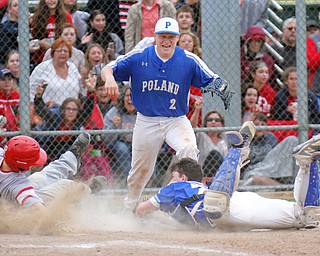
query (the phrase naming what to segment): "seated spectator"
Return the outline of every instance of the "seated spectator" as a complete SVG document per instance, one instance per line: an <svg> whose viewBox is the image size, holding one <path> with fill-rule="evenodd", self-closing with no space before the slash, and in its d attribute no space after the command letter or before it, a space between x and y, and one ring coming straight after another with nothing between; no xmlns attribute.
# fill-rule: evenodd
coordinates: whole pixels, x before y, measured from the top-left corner
<svg viewBox="0 0 320 256"><path fill-rule="evenodd" d="M64 0L64 4L66 11L70 13L71 14L76 33L76 39L77 37L80 41L87 31L88 25L87 26L87 21L89 18L90 14L86 12L78 10L78 5L77 0Z"/></svg>
<svg viewBox="0 0 320 256"><path fill-rule="evenodd" d="M320 32L320 25L317 21L313 20L307 20L306 25L307 34L307 38L311 36L312 35L316 34Z"/></svg>
<svg viewBox="0 0 320 256"><path fill-rule="evenodd" d="M286 152L292 152L293 148L298 145L298 138L294 136L289 136L280 143L278 145L278 140L272 132L267 132L263 130L257 130L254 138L250 145L249 165L245 169L243 172L243 185L272 185L287 184L293 182L295 176L298 170L298 168L292 155ZM256 127L261 126L267 126L268 119L266 115L262 114L258 114L253 121Z"/></svg>
<svg viewBox="0 0 320 256"><path fill-rule="evenodd" d="M20 68L19 59L19 52L16 50L11 50L7 55L5 64L6 68L10 70L12 74L15 79L17 86L19 85Z"/></svg>
<svg viewBox="0 0 320 256"><path fill-rule="evenodd" d="M15 80L13 75L11 71L7 69L2 69L0 72L0 115L7 117L7 124L3 127L8 131L17 131L19 123L17 119L20 98L18 90L16 86ZM0 137L1 142L6 137Z"/></svg>
<svg viewBox="0 0 320 256"><path fill-rule="evenodd" d="M146 37L151 37L154 35L154 31L156 23L160 18L166 17L170 17L175 18L176 10L171 2L164 0L150 1L142 0L131 6L129 10L127 20L127 24L124 37L125 39L125 53L131 51L139 41Z"/></svg>
<svg viewBox="0 0 320 256"><path fill-rule="evenodd" d="M227 153L229 148L229 144L222 131L211 131L209 132L196 132L197 146L200 152L198 161L202 168L204 172L204 177L213 177L218 169ZM212 110L205 114L203 123L203 127L224 127L224 118L218 111ZM193 127L197 127L196 125L198 118L199 113L203 106L203 99L199 98L195 103L195 110L190 120Z"/></svg>
<svg viewBox="0 0 320 256"><path fill-rule="evenodd" d="M200 58L202 58L202 49L200 45L200 41L198 37L194 33L188 32L184 32L180 34L179 40L177 44L178 46L195 54Z"/></svg>
<svg viewBox="0 0 320 256"><path fill-rule="evenodd" d="M111 162L112 166L112 169L119 180L119 182L124 182L130 170L131 166L132 138L132 134L119 134L105 133L102 138L103 138L105 144L114 156ZM104 118L104 129L110 130L117 129L133 129L136 119L137 114L135 108L132 103L130 93L131 92L130 87L124 86L122 91L118 99L118 103L108 111Z"/></svg>
<svg viewBox="0 0 320 256"><path fill-rule="evenodd" d="M45 53L51 46L53 42L57 35L59 35L63 24L67 22L72 24L73 23L71 15L65 10L64 5L62 0L54 1L40 0L34 12L32 19L31 30L33 39L38 39L40 48L33 54L31 61L34 67L42 62Z"/></svg>
<svg viewBox="0 0 320 256"><path fill-rule="evenodd" d="M103 129L104 127L104 117L109 110L113 107L112 102L110 98L106 96L106 92L105 83L101 78L102 77L98 76L95 82L94 106L93 109L92 114L89 120L84 124L84 128L88 130ZM93 82L87 80L86 83L91 83Z"/></svg>
<svg viewBox="0 0 320 256"><path fill-rule="evenodd" d="M105 15L102 10L93 10L90 15L88 23L88 31L82 39L79 47L86 52L87 47L93 44L100 44L106 52L107 55L110 60L114 60L117 57L123 53L124 48L123 43L119 36L115 33L111 33L109 30L108 24L106 23L106 19Z"/></svg>
<svg viewBox="0 0 320 256"><path fill-rule="evenodd" d="M183 5L177 10L176 15L176 19L178 22L180 33L180 34L183 33L187 32L191 33L191 32L195 33L196 32L191 29L193 29L194 19L194 13L193 8L192 8L188 5Z"/></svg>
<svg viewBox="0 0 320 256"><path fill-rule="evenodd" d="M39 131L56 131L79 130L91 115L94 103L94 99L89 92L92 92L94 87L88 88L88 94L82 108L79 99L69 97L64 100L61 105L55 104L46 105L42 97L44 91L43 84L39 84L37 87L34 99L34 106L36 115L42 116L43 122L35 127L34 130ZM40 144L48 153L50 160L54 160L74 142L75 138L73 135L60 135L55 137L49 136L43 136L36 138Z"/></svg>
<svg viewBox="0 0 320 256"><path fill-rule="evenodd" d="M85 63L84 68L81 69L81 72L82 84L85 84L85 79L87 79L90 73L96 76L99 76L102 68L108 63L109 63L109 60L103 48L100 44L93 44L88 47L86 52L85 55Z"/></svg>
<svg viewBox="0 0 320 256"><path fill-rule="evenodd" d="M261 27L250 27L244 36L244 42L241 48L240 56L241 60L241 79L242 83L246 83L246 82L250 81L250 68L256 63L261 61L265 62L269 72L269 76L270 80L269 80L273 87L275 86L275 80L274 61L272 57L267 53L263 47L266 39L266 35Z"/></svg>
<svg viewBox="0 0 320 256"><path fill-rule="evenodd" d="M76 65L77 69L78 67L79 72L81 72L81 68L84 67L84 53L76 48L75 49L76 39L76 29L73 24L67 23L65 23L62 25L60 37L65 39L65 40L70 42L72 46L72 50L71 55L69 59L69 61ZM43 61L47 60L52 59L51 52L51 48L49 48L46 52L44 56Z"/></svg>
<svg viewBox="0 0 320 256"><path fill-rule="evenodd" d="M275 49L283 58L283 62L277 61L278 66L283 70L287 68L292 66L296 66L296 17L292 17L287 19L283 22L282 29L282 37L280 42L284 47L281 48L275 45Z"/></svg>
<svg viewBox="0 0 320 256"><path fill-rule="evenodd" d="M297 120L298 116L297 90L297 72L295 67L290 67L285 69L283 73L283 78L282 80L285 86L285 87L279 90L275 97L273 110L273 114L272 118L275 120ZM319 110L317 102L317 97L312 91L308 91L308 117L309 123L318 124L320 120L319 115Z"/></svg>
<svg viewBox="0 0 320 256"><path fill-rule="evenodd" d="M194 22L192 30L193 31L197 32L198 35L201 36L201 28L200 30L201 24L201 13L200 0L179 0L175 5L176 10L180 9L183 5L187 5L191 7L192 8L194 13L193 18L194 16Z"/></svg>
<svg viewBox="0 0 320 256"><path fill-rule="evenodd" d="M184 32L186 33L181 33L177 45L182 48L195 54L200 58L202 57L202 50L200 46L200 41L198 37L194 34L190 32ZM194 105L196 100L200 97L202 97L202 94L201 89L193 86L190 87L190 88L189 109L187 115L188 118L190 119L193 113L195 108ZM200 127L202 123L202 111L201 109L198 118L198 127Z"/></svg>
<svg viewBox="0 0 320 256"><path fill-rule="evenodd" d="M9 19L4 22L0 24L0 46L1 44L0 51L0 64L5 64L5 58L10 50L14 50L12 49L18 50L18 21L19 17L18 10L18 0L13 0L8 2L8 9Z"/></svg>
<svg viewBox="0 0 320 256"><path fill-rule="evenodd" d="M259 95L259 99L258 105L262 108L261 111L267 115L269 118L271 115L272 107L274 102L274 98L276 94L275 90L269 86L268 82L269 80L269 71L267 66L265 62L257 62L251 66L250 71L251 84L258 90ZM242 87L242 91L246 89L247 84Z"/></svg>
<svg viewBox="0 0 320 256"><path fill-rule="evenodd" d="M318 32L311 35L310 36L307 40L307 66L309 71L308 82L308 88L319 96L320 94L320 29L317 29Z"/></svg>
<svg viewBox="0 0 320 256"><path fill-rule="evenodd" d="M0 0L0 20L2 20L6 15L7 8L8 2L8 0Z"/></svg>
<svg viewBox="0 0 320 256"><path fill-rule="evenodd" d="M39 84L47 83L48 84L42 98L44 102L53 102L59 105L61 105L64 100L69 97L78 98L81 92L80 75L77 68L73 63L68 61L68 60L72 54L72 47L70 42L62 38L59 38L52 43L51 52L52 59L43 62L36 67L32 73L30 77L30 100L32 103L36 92L36 90Z"/></svg>
<svg viewBox="0 0 320 256"><path fill-rule="evenodd" d="M110 0L88 0L87 3L86 7L84 9L85 12L90 13L94 10L99 9L103 11L105 15L106 19L106 22L111 30L112 33L116 33L117 34L121 37L121 28L119 14L119 3L118 1Z"/></svg>
<svg viewBox="0 0 320 256"><path fill-rule="evenodd" d="M246 122L247 121L253 121L258 114L262 112L262 107L259 106L259 98L260 98L258 90L252 85L248 85L250 86L247 86L243 93L242 98L242 123Z"/></svg>

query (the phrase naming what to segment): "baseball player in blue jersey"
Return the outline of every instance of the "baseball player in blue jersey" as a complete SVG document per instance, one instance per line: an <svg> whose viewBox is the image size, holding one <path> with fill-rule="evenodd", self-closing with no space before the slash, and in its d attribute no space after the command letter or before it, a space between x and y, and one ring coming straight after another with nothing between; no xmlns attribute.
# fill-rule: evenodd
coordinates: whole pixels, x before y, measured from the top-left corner
<svg viewBox="0 0 320 256"><path fill-rule="evenodd" d="M179 28L176 20L168 17L159 19L155 27L155 45L142 49L134 50L119 58L113 63L103 68L101 74L106 86L108 96L114 99L118 97L119 88L116 81L131 81L133 103L138 113L133 133L131 169L127 181L128 192L125 202L125 207L131 209L135 207L145 186L152 175L159 150L164 142L174 149L179 159L187 157L197 160L198 156L195 135L189 121L186 116L188 108L190 85L203 88L203 92L212 92L220 96L224 103L227 110L232 96L229 85L221 78L210 70L202 60L193 54L176 46L179 38Z"/></svg>
<svg viewBox="0 0 320 256"><path fill-rule="evenodd" d="M286 200L266 198L252 192L239 192L235 191L238 185L240 168L245 165L250 151L249 146L255 132L255 128L252 122L245 122L239 132L226 133L233 145L227 155L219 169L209 189L200 182L203 176L200 164L189 158L182 159L171 166L172 180L168 185L160 189L158 193L147 201L140 203L136 209L136 215L145 216L157 210L165 211L174 219L192 228L217 228L231 230L301 228L309 228L318 227L320 220L319 179L317 159L320 159L320 135L316 136L295 148L292 153L300 167L299 171L295 180L294 189L295 202L290 202Z"/></svg>

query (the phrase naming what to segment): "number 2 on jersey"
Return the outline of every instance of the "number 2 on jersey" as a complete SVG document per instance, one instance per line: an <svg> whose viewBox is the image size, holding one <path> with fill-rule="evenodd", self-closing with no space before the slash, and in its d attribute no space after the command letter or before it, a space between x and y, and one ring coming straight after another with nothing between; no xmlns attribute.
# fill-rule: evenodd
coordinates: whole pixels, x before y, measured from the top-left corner
<svg viewBox="0 0 320 256"><path fill-rule="evenodd" d="M175 110L176 109L175 102L176 104L176 99L171 99L170 102L171 105L170 105L169 109L174 109Z"/></svg>

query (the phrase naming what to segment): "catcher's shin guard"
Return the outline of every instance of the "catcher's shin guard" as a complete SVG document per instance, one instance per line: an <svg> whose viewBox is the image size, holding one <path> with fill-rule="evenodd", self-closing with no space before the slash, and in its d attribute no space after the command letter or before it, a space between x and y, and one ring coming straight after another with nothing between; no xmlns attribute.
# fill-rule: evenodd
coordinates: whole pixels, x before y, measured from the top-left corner
<svg viewBox="0 0 320 256"><path fill-rule="evenodd" d="M237 186L238 181L239 177L240 168L239 164L241 156L241 149L232 147L229 151L222 164L219 168L209 188L211 190L227 193L231 198L233 192Z"/></svg>
<svg viewBox="0 0 320 256"><path fill-rule="evenodd" d="M318 206L320 205L319 194L319 176L318 163L317 161L313 161L310 165L309 182L307 193L304 205L305 207L308 206Z"/></svg>

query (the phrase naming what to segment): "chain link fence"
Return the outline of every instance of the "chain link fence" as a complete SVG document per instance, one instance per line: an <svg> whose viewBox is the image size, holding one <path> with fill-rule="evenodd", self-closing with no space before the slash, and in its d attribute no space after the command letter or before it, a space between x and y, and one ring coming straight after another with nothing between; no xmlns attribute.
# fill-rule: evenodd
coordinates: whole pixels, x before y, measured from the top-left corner
<svg viewBox="0 0 320 256"><path fill-rule="evenodd" d="M107 177L112 188L125 188L126 177L130 169L132 131L137 113L131 103L129 83L119 84L122 89L117 102L108 99L99 74L103 66L134 47L141 47L152 44L152 25L161 16L172 16L177 18L181 31L179 46L193 52L203 59L211 69L229 82L235 94L229 112L225 111L219 98L201 94L197 88L191 88L188 118L197 113L196 109L200 98L205 100L194 127L200 152L200 161L205 173L205 181L210 182L229 147L223 132L239 129L244 121L253 120L257 127L257 133L252 145L250 157L251 163L242 170L240 189L291 189L297 167L290 153L294 147L314 134L318 134L320 116L319 112L320 70L320 5L317 1L233 0L194 0L178 1L158 0L160 11L156 11L156 18L140 19L141 6L134 5L137 1L130 0L78 1L24 1L12 0L2 8L1 40L0 51L2 70L0 82L1 98L0 113L8 118L7 131L1 138L3 147L8 137L23 134L34 136L48 153L50 161L55 159L69 147L82 130L88 130L92 136L92 144L84 154L79 178L85 180L96 175L103 175ZM175 160L175 151L165 143L159 154L155 170L148 187L161 187L171 178L167 167ZM141 42L142 37L149 38Z"/></svg>

